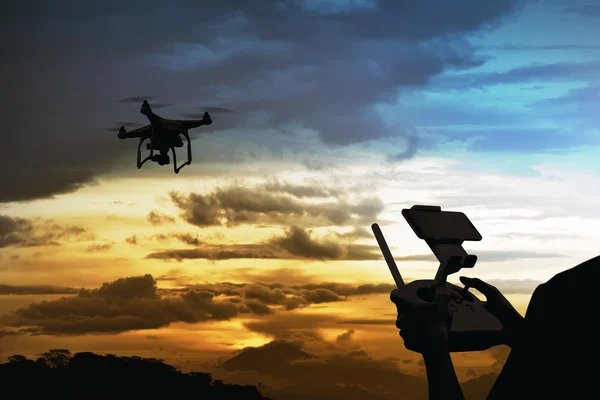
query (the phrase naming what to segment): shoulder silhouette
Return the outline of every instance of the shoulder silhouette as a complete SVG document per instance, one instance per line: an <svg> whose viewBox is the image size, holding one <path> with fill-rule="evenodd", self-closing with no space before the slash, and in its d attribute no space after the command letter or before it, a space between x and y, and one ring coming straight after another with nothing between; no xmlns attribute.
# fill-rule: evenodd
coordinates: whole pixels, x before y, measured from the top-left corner
<svg viewBox="0 0 600 400"><path fill-rule="evenodd" d="M600 371L597 361L600 354L600 334L598 327L600 312L600 255L558 274L535 290L527 310L522 337L515 345L488 399L579 398L600 398L597 381Z"/></svg>

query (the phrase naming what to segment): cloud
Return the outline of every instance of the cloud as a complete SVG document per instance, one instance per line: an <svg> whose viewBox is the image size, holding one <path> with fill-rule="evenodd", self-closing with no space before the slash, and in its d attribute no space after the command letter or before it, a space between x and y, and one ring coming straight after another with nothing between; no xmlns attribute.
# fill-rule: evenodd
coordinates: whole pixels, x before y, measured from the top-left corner
<svg viewBox="0 0 600 400"><path fill-rule="evenodd" d="M8 336L13 336L20 335L21 333L16 331L12 331L0 329L0 338Z"/></svg>
<svg viewBox="0 0 600 400"><path fill-rule="evenodd" d="M449 76L443 76L437 79L432 82L432 87L438 90L459 90L463 91L467 88L473 89L486 87L503 84L516 84L546 82L592 82L598 79L597 71L600 66L600 61L596 60L591 61L577 62L560 62L544 64L537 64L526 66L518 67L501 72L486 73L480 72Z"/></svg>
<svg viewBox="0 0 600 400"><path fill-rule="evenodd" d="M347 343L352 341L352 338L355 333L355 330L349 330L337 336L336 341L338 344L342 344Z"/></svg>
<svg viewBox="0 0 600 400"><path fill-rule="evenodd" d="M0 325L20 328L22 332L38 335L72 335L117 333L134 330L161 328L175 322L195 323L213 320L228 320L243 315L270 315L277 311L290 310L317 304L345 301L348 297L386 292L390 290L390 285L362 285L356 286L331 283L299 285L269 284L238 284L226 283L191 285L178 289L157 289L155 278L149 275L124 278L102 285L99 289L70 289L39 286L35 287L0 286L0 294L18 293L23 294L75 294L61 299L31 304L0 317Z"/></svg>
<svg viewBox="0 0 600 400"><path fill-rule="evenodd" d="M556 253L541 252L525 251L511 250L501 251L481 250L476 253L482 262L498 262L511 261L523 259L532 259L555 258L561 258L566 257L565 255Z"/></svg>
<svg viewBox="0 0 600 400"><path fill-rule="evenodd" d="M135 235L134 235L127 237L125 240L125 242L132 245L136 245L137 243L137 236Z"/></svg>
<svg viewBox="0 0 600 400"><path fill-rule="evenodd" d="M301 259L324 260L377 260L381 258L377 246L336 242L332 239L321 239L312 237L309 231L293 225L283 235L258 244L245 244L215 245L197 242L199 247L192 249L180 249L156 251L147 255L147 259L179 260L192 259L225 260L230 259Z"/></svg>
<svg viewBox="0 0 600 400"><path fill-rule="evenodd" d="M114 245L113 243L105 243L103 244L93 244L89 245L86 251L89 252L95 253L96 252L105 252L111 249Z"/></svg>
<svg viewBox="0 0 600 400"><path fill-rule="evenodd" d="M536 280L528 279L491 279L486 282L498 288L504 295L511 294L524 294L531 295L538 286L545 282Z"/></svg>
<svg viewBox="0 0 600 400"><path fill-rule="evenodd" d="M339 324L360 325L384 325L393 326L395 322L395 319L352 319L350 320L346 320L338 321Z"/></svg>
<svg viewBox="0 0 600 400"><path fill-rule="evenodd" d="M564 8L564 12L575 14L583 17L594 18L600 16L600 7L596 4L581 4L573 6Z"/></svg>
<svg viewBox="0 0 600 400"><path fill-rule="evenodd" d="M379 198L373 197L362 198L352 204L338 198L330 199L316 203L303 200L308 190L303 186L276 186L268 184L264 186L248 187L236 185L225 188L220 188L209 194L192 193L187 195L175 192L170 193L171 200L180 211L180 215L186 222L199 227L250 224L265 224L309 226L354 225L371 221L383 210L383 203Z"/></svg>
<svg viewBox="0 0 600 400"><path fill-rule="evenodd" d="M99 289L83 289L75 296L52 301L31 304L27 307L18 309L2 317L0 321L6 325L16 327L23 327L22 331L34 334L75 335L90 333L117 333L132 330L158 328L179 321L192 323L210 320L225 320L233 317L242 312L251 312L245 305L216 300L213 293L205 291L190 291L175 297L161 297L157 292L156 284L151 275L140 277L124 278L110 283L106 283Z"/></svg>
<svg viewBox="0 0 600 400"><path fill-rule="evenodd" d="M444 129L444 135L450 138L468 140L470 150L486 152L490 153L495 152L499 153L504 152L517 152L525 154L552 152L578 145L582 145L590 142L584 137L573 138L570 131L561 127L555 128L516 126L503 127L499 126L493 127L486 127L478 126L471 129L455 128L449 127Z"/></svg>
<svg viewBox="0 0 600 400"><path fill-rule="evenodd" d="M202 242L188 234L177 238L185 243L198 247L190 249L176 249L155 251L145 256L149 259L174 260L180 261L188 259L205 259L214 261L236 259L287 259L328 260L365 261L382 259L379 247L375 245L358 244L337 241L336 237L344 237L344 235L332 235L328 238L321 238L313 237L309 231L293 225L281 236L276 236L262 243L217 245ZM476 253L483 262L501 262L528 259L561 258L566 256L556 253L510 250L500 251L480 250ZM436 257L432 254L415 254L417 255L396 256L395 260L399 262L430 261L437 262Z"/></svg>
<svg viewBox="0 0 600 400"><path fill-rule="evenodd" d="M511 349L507 346L502 345L500 346L495 346L486 351L495 361L493 365L494 370L499 371L503 368L510 353Z"/></svg>
<svg viewBox="0 0 600 400"><path fill-rule="evenodd" d="M202 259L220 260L241 258L342 260L365 260L380 259L376 246L353 243L357 240L372 237L363 225L370 224L383 210L383 203L379 198L371 197L356 198L353 203L346 202L347 193L317 185L281 184L275 180L262 185L244 187L238 184L224 188L218 188L207 194L191 193L186 195L174 192L170 193L170 199L179 210L182 220L198 227L250 225L287 227L284 234L259 243L246 244L215 245L188 233L175 233L155 235L160 240L171 237L196 248L163 250L151 253L146 257L169 260ZM331 233L327 236L318 237L307 227L335 227L341 228L351 227L351 231Z"/></svg>
<svg viewBox="0 0 600 400"><path fill-rule="evenodd" d="M94 235L83 228L78 226L65 226L57 224L50 220L33 220L15 217L0 215L0 248L7 247L27 247L50 246L58 246L65 241L85 241L94 239Z"/></svg>
<svg viewBox="0 0 600 400"><path fill-rule="evenodd" d="M328 282L324 283L310 283L299 285L276 283L253 283L237 284L229 283L207 284L192 284L182 285L182 289L173 289L166 292L185 292L191 290L209 291L217 296L227 296L242 297L246 299L256 300L267 305L277 305L284 306L288 310L310 305L343 301L350 297L376 294L389 293L395 286L388 284L369 284L353 285Z"/></svg>
<svg viewBox="0 0 600 400"><path fill-rule="evenodd" d="M484 49L507 51L547 51L570 50L596 50L600 49L600 45L563 44L535 45L511 44L504 44L500 45L485 45Z"/></svg>
<svg viewBox="0 0 600 400"><path fill-rule="evenodd" d="M119 98L151 92L176 95L175 102L199 105L200 98L189 91L189 82L202 82L202 102L211 101L233 108L243 116L228 125L227 120L214 124L202 133L242 127L247 132L282 129L293 124L313 130L329 145L341 145L375 139L384 135L406 136L404 125L388 127L372 106L394 100L399 89L420 87L447 69L466 69L484 62L463 37L472 33L495 28L519 9L519 0L498 0L492 6L461 0L450 3L430 0L407 5L401 2L380 0L375 6L330 8L324 6L308 7L309 2L285 2L266 1L256 4L235 0L223 1L209 8L187 1L101 2L81 1L50 5L38 0L16 2L2 10L2 33L12 39L3 45L3 53L11 55L1 68L6 84L0 96L5 119L18 120L12 132L0 167L20 166L0 178L0 202L36 199L76 190L108 172L129 173L135 169L133 161L128 168L118 160L133 156L134 148L110 135L96 133L106 122L138 116L136 108L124 108L114 102ZM236 162L231 146L224 146L230 153L222 154L209 145L202 154L204 160ZM167 115L173 119L185 108L173 109ZM268 115L259 123L253 123L258 112ZM43 131L32 143L30 134ZM165 26L165 18L178 23ZM36 118L29 118L31 110L35 110ZM272 136L262 143L275 142ZM293 145L303 149L302 142Z"/></svg>
<svg viewBox="0 0 600 400"><path fill-rule="evenodd" d="M154 210L147 215L147 219L150 224L154 226L157 226L170 224L175 223L175 219L174 218L167 215L162 214Z"/></svg>
<svg viewBox="0 0 600 400"><path fill-rule="evenodd" d="M572 89L560 96L545 98L528 105L532 110L546 114L549 119L563 123L568 120L571 132L577 131L578 135L577 140L579 144L596 144L597 140L594 137L597 125L594 115L600 104L600 96L598 93L600 86L597 82L591 82L584 86ZM586 135L587 131L591 134Z"/></svg>
<svg viewBox="0 0 600 400"><path fill-rule="evenodd" d="M297 198L322 198L337 197L340 193L338 190L328 187L322 183L317 181L310 181L309 184L293 184L279 181L275 179L262 186L263 189L269 192L283 193L291 195Z"/></svg>
<svg viewBox="0 0 600 400"><path fill-rule="evenodd" d="M73 294L77 294L78 290L73 288L52 286L48 285L37 285L19 286L0 284L0 295L50 295Z"/></svg>

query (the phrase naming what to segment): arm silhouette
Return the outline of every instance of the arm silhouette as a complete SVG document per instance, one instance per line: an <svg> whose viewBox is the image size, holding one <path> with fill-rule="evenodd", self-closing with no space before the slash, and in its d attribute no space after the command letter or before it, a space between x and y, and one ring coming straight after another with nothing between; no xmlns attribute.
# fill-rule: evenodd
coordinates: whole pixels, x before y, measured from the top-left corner
<svg viewBox="0 0 600 400"><path fill-rule="evenodd" d="M439 400L443 399L450 400L464 400L465 398L463 393L455 371L448 347L447 338L436 341L432 341L422 353L425 365L428 384L429 400Z"/></svg>
<svg viewBox="0 0 600 400"><path fill-rule="evenodd" d="M430 303L424 302L417 304L412 304L403 299L400 292L396 290L392 291L390 299L397 305L398 315L396 325L400 330L400 335L404 341L406 348L422 354L425 364L428 382L429 400L464 400L464 396L454 369L449 350L448 340L452 314L450 307L450 297L441 291L443 285L439 284L433 287L434 293L434 301Z"/></svg>

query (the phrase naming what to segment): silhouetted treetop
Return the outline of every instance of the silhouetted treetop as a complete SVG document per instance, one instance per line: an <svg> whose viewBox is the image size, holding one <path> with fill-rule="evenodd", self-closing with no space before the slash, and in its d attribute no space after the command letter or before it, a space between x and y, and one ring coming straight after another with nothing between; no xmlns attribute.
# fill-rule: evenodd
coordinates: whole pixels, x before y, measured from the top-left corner
<svg viewBox="0 0 600 400"><path fill-rule="evenodd" d="M13 355L8 358L8 362L0 365L0 383L5 393L18 393L23 398L59 396L64 399L101 399L112 398L143 399L184 397L205 400L265 400L256 387L228 384L218 381L213 381L211 374L198 372L184 373L158 359L135 357L120 357L112 354L100 355L89 352L83 352L72 355L68 349L51 349L36 360L31 360L22 355Z"/></svg>

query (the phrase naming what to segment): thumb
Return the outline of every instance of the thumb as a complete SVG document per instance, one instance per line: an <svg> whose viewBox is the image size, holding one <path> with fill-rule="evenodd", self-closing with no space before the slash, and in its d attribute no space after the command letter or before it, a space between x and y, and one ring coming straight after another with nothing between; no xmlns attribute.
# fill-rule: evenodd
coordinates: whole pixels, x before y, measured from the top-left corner
<svg viewBox="0 0 600 400"><path fill-rule="evenodd" d="M497 288L485 282L478 278L473 278L461 276L459 279L464 285L472 287L476 289L488 298L495 295L497 291Z"/></svg>

